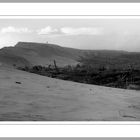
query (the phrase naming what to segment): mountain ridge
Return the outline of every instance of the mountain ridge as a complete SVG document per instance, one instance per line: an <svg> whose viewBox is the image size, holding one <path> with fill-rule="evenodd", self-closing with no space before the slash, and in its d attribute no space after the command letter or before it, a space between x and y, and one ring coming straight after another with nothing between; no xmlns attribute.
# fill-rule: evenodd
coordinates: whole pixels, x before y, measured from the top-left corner
<svg viewBox="0 0 140 140"><path fill-rule="evenodd" d="M119 50L118 51L114 50L84 50L72 48L63 47L59 45L46 43L25 42L24 42L19 41L14 47L11 46L0 49L0 63L4 63L4 64L20 66L33 65L41 65L46 66L50 64L53 64L53 61L56 60L58 66L73 65L87 61L87 63L91 62L90 64L98 63L99 66L101 62L105 60L105 59L113 62L114 64L118 59L118 61L122 61L122 63L131 62L132 64L132 61L139 63L140 57L140 53L136 52L130 52Z"/></svg>

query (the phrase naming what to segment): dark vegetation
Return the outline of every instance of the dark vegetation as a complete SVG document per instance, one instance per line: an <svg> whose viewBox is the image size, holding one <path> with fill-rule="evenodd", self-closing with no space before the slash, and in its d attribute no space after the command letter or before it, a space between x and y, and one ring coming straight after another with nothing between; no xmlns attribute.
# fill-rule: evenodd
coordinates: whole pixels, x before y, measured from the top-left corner
<svg viewBox="0 0 140 140"><path fill-rule="evenodd" d="M19 42L13 47L7 47L0 49L0 62L6 64L14 66L16 68L29 72L39 74L45 76L56 78L83 83L99 85L128 89L126 88L136 89L140 89L140 52L130 52L118 50L119 51L113 50L82 50L62 47L58 45L45 43L23 42ZM52 60L54 60L53 65ZM50 63L51 65L46 65ZM19 84L21 83L16 83Z"/></svg>
<svg viewBox="0 0 140 140"><path fill-rule="evenodd" d="M75 66L68 65L64 67L58 67L55 60L53 65L50 65L46 67L39 65L38 66L19 68L18 69L37 74L50 77L55 78L72 81L83 83L98 85L101 85L111 87L129 89L134 89L139 90L140 88L140 68L136 67L132 67L134 66L132 64L128 64L124 65L121 63L119 64L117 60L116 62L118 63L119 67L113 67L113 65L117 65L115 63L110 65L109 66L109 62L106 60L103 61L107 61L102 63L101 62L96 65L92 65L93 63L86 59L83 61L81 58L81 62L83 62L84 63L80 63Z"/></svg>

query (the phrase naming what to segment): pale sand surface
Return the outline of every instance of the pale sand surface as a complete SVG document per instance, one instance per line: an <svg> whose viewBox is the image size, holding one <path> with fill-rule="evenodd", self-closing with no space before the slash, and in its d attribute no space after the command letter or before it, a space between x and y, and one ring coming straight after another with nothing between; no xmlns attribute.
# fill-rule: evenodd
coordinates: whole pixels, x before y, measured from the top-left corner
<svg viewBox="0 0 140 140"><path fill-rule="evenodd" d="M84 84L73 82L60 80L46 77L13 69L6 67L0 66L0 121L61 121L136 121L140 120L140 91L120 89L99 86L93 85ZM20 84L15 82L22 82Z"/></svg>

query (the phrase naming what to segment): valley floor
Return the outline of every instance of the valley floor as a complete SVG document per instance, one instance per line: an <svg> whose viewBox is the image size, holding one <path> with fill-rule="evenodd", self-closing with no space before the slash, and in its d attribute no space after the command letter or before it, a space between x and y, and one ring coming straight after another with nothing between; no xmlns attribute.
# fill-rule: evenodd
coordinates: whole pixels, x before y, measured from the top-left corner
<svg viewBox="0 0 140 140"><path fill-rule="evenodd" d="M91 85L72 82L60 80L38 75L35 74L0 66L0 121L140 121L140 92L138 91L113 88Z"/></svg>

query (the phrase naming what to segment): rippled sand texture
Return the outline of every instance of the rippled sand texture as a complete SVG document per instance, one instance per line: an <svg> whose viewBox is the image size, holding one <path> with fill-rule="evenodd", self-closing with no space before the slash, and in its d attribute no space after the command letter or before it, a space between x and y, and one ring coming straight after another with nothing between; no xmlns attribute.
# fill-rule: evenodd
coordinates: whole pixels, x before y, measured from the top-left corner
<svg viewBox="0 0 140 140"><path fill-rule="evenodd" d="M0 69L0 121L135 121L140 120L140 91L128 90L111 88L99 86L83 84L55 79L46 77L13 69L6 67L1 66Z"/></svg>

